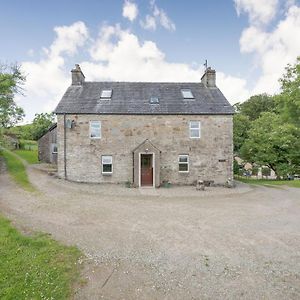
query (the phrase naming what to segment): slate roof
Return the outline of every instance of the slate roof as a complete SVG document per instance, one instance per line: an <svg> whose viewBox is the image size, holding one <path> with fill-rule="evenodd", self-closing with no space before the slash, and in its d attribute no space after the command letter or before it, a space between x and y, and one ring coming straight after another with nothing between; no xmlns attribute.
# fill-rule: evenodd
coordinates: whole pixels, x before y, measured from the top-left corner
<svg viewBox="0 0 300 300"><path fill-rule="evenodd" d="M233 108L218 88L207 88L201 83L189 83L133 82L84 82L83 85L73 85L69 87L56 108L54 113L61 114L65 113L80 114L233 114ZM104 100L100 99L101 91L105 89L113 89L111 100ZM194 99L183 99L180 89L190 89L194 95ZM150 104L150 97L159 97L159 104Z"/></svg>
<svg viewBox="0 0 300 300"><path fill-rule="evenodd" d="M56 128L57 127L57 123L53 123L50 127L43 132L38 138L38 140L42 138L46 133L50 132Z"/></svg>

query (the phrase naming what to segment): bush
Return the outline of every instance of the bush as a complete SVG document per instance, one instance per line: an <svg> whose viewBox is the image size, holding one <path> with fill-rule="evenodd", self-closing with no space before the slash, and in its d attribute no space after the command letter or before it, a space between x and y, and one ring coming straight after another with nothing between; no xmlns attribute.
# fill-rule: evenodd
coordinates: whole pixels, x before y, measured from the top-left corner
<svg viewBox="0 0 300 300"><path fill-rule="evenodd" d="M256 166L255 165L252 169L252 174L253 176L257 176L258 174L259 168Z"/></svg>
<svg viewBox="0 0 300 300"><path fill-rule="evenodd" d="M233 167L233 171L235 175L238 175L239 173L240 166L236 160L234 158Z"/></svg>
<svg viewBox="0 0 300 300"><path fill-rule="evenodd" d="M262 176L270 176L271 174L271 169L267 167L263 167L262 170Z"/></svg>

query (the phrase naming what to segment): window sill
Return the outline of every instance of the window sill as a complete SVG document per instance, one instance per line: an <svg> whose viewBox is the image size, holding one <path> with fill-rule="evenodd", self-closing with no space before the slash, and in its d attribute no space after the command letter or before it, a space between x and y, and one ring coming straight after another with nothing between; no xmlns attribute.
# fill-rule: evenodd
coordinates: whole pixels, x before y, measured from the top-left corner
<svg viewBox="0 0 300 300"><path fill-rule="evenodd" d="M110 172L112 173L102 173L103 176L110 176L114 173Z"/></svg>

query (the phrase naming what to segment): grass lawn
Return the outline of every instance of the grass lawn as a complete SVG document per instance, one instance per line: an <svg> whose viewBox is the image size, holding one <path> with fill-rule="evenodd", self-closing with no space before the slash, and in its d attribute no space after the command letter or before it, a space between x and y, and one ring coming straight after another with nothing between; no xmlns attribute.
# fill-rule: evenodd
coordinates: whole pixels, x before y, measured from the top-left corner
<svg viewBox="0 0 300 300"><path fill-rule="evenodd" d="M33 191L35 190L33 186L31 184L28 178L25 167L22 161L16 157L13 153L7 150L2 150L0 153L1 156L3 156L9 173L15 181L25 189L29 191Z"/></svg>
<svg viewBox="0 0 300 300"><path fill-rule="evenodd" d="M36 150L29 150L17 149L19 150L15 150L14 152L29 163L30 164L35 164L39 163L38 158L38 151Z"/></svg>
<svg viewBox="0 0 300 300"><path fill-rule="evenodd" d="M73 284L79 279L79 268L77 263L80 256L80 252L77 248L64 246L53 240L48 235L42 234L31 236L25 236L21 234L11 225L9 221L0 215L0 299L65 299L70 298Z"/></svg>
<svg viewBox="0 0 300 300"><path fill-rule="evenodd" d="M235 180L237 180L248 184L261 185L267 186L268 185L276 186L285 185L292 187L300 188L300 180L276 180L258 179L247 178L236 176L235 175Z"/></svg>

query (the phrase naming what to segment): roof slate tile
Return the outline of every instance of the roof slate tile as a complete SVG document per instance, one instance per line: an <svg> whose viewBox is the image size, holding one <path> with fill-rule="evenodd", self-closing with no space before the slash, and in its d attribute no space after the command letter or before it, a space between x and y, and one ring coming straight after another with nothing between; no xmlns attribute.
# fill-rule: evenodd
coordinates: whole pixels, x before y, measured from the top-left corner
<svg viewBox="0 0 300 300"><path fill-rule="evenodd" d="M55 110L57 114L69 113L78 114L233 114L234 112L232 107L218 88L207 88L201 83L197 83L139 82L86 82L81 86L70 86L65 93ZM112 98L109 100L100 100L101 91L105 89L113 89ZM194 95L194 99L183 99L180 89L190 89ZM149 102L151 97L159 97L159 104L154 107Z"/></svg>

